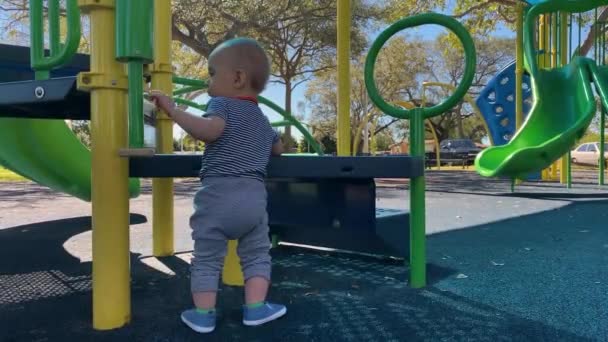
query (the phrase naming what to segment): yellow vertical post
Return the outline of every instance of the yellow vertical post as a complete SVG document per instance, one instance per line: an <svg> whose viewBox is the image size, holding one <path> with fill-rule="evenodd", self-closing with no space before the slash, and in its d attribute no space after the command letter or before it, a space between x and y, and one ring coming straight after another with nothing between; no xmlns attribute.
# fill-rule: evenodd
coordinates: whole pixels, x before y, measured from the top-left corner
<svg viewBox="0 0 608 342"><path fill-rule="evenodd" d="M82 11L90 15L90 72L80 74L78 78L79 89L91 91L92 180L92 243L93 265L92 272L93 294L93 328L103 330L121 327L130 321L129 227L128 160L119 156L119 149L128 146L128 134L126 104L127 80L124 65L115 61L115 22L114 0L80 0L79 5Z"/></svg>
<svg viewBox="0 0 608 342"><path fill-rule="evenodd" d="M565 13L560 13L560 20L561 24L560 29L560 65L565 66L568 62L569 49L568 48L568 14L564 12ZM561 158L560 173L560 184L567 184L568 182L569 155L567 152L566 155Z"/></svg>
<svg viewBox="0 0 608 342"><path fill-rule="evenodd" d="M222 275L222 282L227 285L234 286L244 286L244 276L240 264L240 260L237 254L238 241L234 240L230 240L228 243L228 249L227 254L225 258L223 270Z"/></svg>
<svg viewBox="0 0 608 342"><path fill-rule="evenodd" d="M338 0L337 9L337 45L338 79L338 105L337 134L338 145L337 147L339 156L349 156L351 152L350 93L350 43L351 15L350 0Z"/></svg>
<svg viewBox="0 0 608 342"><path fill-rule="evenodd" d="M547 31L548 33L547 26L547 15L539 15L538 39L539 49L543 53L538 55L539 60L538 62L539 68L545 68L547 65L547 60L546 56L548 55L549 51L548 36ZM543 169L541 173L541 180L549 180L550 175L547 169Z"/></svg>
<svg viewBox="0 0 608 342"><path fill-rule="evenodd" d="M515 130L517 133L523 124L524 119L523 108L523 90L522 86L523 84L524 62L523 22L524 14L524 4L520 2L517 5L516 39L516 63L515 78L516 76L515 87L516 114ZM520 184L521 180L516 180L516 184Z"/></svg>
<svg viewBox="0 0 608 342"><path fill-rule="evenodd" d="M551 67L556 69L558 60L557 48L558 42L558 27L557 12L551 15L550 23L551 25L551 34L552 38L551 45L552 46L551 51ZM558 166L562 164L559 160L554 162L551 168L551 180L556 180L558 177Z"/></svg>
<svg viewBox="0 0 608 342"><path fill-rule="evenodd" d="M151 67L152 83L152 88L162 91L167 94L172 94L172 77L173 73L171 61L171 52L172 20L171 1L163 0L155 0L154 21L155 34L154 45L154 63ZM168 256L174 254L174 226L173 179L169 178L153 179L153 255L158 256ZM156 126L156 144L157 152L167 154L173 153L173 121L164 113L159 113Z"/></svg>

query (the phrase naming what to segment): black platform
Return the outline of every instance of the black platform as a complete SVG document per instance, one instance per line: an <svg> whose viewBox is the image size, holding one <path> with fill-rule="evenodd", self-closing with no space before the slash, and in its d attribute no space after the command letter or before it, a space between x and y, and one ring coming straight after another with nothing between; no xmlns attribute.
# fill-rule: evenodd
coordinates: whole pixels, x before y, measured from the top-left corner
<svg viewBox="0 0 608 342"><path fill-rule="evenodd" d="M409 178L421 176L424 168L422 159L407 156L391 157L335 157L293 156L271 158L266 184L268 192L268 208L271 232L278 235L281 241L293 243L376 254L406 257L409 252L409 214L402 211L376 209L376 178ZM198 177L201 166L201 155L158 155L154 157L130 157L130 177Z"/></svg>
<svg viewBox="0 0 608 342"><path fill-rule="evenodd" d="M345 178L350 179L389 178L410 178L421 176L424 171L423 159L406 156L392 157L336 157L294 156L292 157L272 157L268 169L268 178L331 179ZM130 157L130 177L149 178L179 178L198 177L201 166L201 155L157 155L153 157Z"/></svg>
<svg viewBox="0 0 608 342"><path fill-rule="evenodd" d="M77 84L76 77L63 77L46 80L34 81L23 81L0 83L0 117L32 118L47 119L55 119L62 120L66 119L81 120L90 120L90 94L77 90Z"/></svg>
<svg viewBox="0 0 608 342"><path fill-rule="evenodd" d="M76 75L80 72L89 70L89 55L76 54L68 64L50 72L51 80L34 81L34 72L30 66L30 51L29 47L0 44L0 82L0 117L34 118L88 120L90 116L90 101L88 93L81 92L76 89ZM44 96L41 96L41 88L44 92ZM36 88L39 88L37 97Z"/></svg>

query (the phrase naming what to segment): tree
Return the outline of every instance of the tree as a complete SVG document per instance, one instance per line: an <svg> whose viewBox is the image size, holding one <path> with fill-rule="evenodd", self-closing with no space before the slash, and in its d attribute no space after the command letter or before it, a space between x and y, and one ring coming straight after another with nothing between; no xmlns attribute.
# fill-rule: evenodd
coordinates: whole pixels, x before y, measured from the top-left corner
<svg viewBox="0 0 608 342"><path fill-rule="evenodd" d="M285 111L292 114L292 94L295 88L307 80L313 73L333 68L335 61L336 32L335 19L337 9L335 0L269 1L190 1L172 1L175 6L174 14L173 37L206 58L222 41L239 36L248 35L258 39L266 49L273 63L272 73L273 77L272 81L285 85ZM379 17L380 11L376 6L362 0L354 0L352 4L353 13L352 48L357 53L363 49L366 41L364 30L367 26L368 19ZM291 126L286 126L285 131L287 135L291 135Z"/></svg>
<svg viewBox="0 0 608 342"><path fill-rule="evenodd" d="M477 60L476 71L472 86L469 90L469 95L475 99L483 87L504 67L515 59L514 52L515 40L506 38L484 37L476 37ZM465 102L460 102L456 107L444 115L431 119L441 140L451 137L470 138L478 140L487 133L481 117L474 114L472 106ZM432 77L438 81L454 86L459 84L464 74L464 53L462 49L454 49L447 35L443 35L438 37L435 43L434 63L435 67ZM429 99L435 103L439 103L452 93L451 89L442 89L434 88L429 94Z"/></svg>
<svg viewBox="0 0 608 342"><path fill-rule="evenodd" d="M423 41L408 41L406 37L400 36L390 40L379 56L375 70L376 83L382 96L388 101L412 101L418 94L418 77L429 69L427 50ZM316 78L309 82L306 93L306 99L309 104L312 115L310 119L319 136L331 136L335 141L337 104L337 96L335 91L337 84L335 72L324 71L315 74ZM362 136L356 133L370 117L379 117L378 127L372 134L380 133L399 120L384 116L371 101L368 96L363 74L366 55L361 53L351 64L351 137ZM360 148L352 153L361 152ZM358 147L364 145L359 142Z"/></svg>

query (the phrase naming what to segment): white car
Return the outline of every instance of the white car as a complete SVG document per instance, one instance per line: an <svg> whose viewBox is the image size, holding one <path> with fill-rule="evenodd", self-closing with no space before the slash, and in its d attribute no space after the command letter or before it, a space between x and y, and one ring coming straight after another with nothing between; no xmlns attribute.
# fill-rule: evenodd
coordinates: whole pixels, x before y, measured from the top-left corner
<svg viewBox="0 0 608 342"><path fill-rule="evenodd" d="M600 144L597 142L593 142L589 143L585 143L578 146L575 150L571 151L571 159L572 163L580 164L595 165L595 166L599 165L600 155ZM604 155L606 160L608 160L608 143L605 143L605 148ZM607 166L608 168L608 162L605 162Z"/></svg>

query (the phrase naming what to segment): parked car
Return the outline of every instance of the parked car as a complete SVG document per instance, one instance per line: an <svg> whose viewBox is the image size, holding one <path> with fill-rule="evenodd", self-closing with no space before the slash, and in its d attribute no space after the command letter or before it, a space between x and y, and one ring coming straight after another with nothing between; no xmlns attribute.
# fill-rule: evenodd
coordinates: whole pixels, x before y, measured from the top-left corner
<svg viewBox="0 0 608 342"><path fill-rule="evenodd" d="M571 159L572 163L578 164L595 165L595 166L599 165L600 157L600 144L597 142L593 142L589 143L585 143L580 145L575 149L571 153ZM604 155L605 159L608 159L608 143L606 143ZM608 162L605 161L607 168L608 166Z"/></svg>
<svg viewBox="0 0 608 342"><path fill-rule="evenodd" d="M440 157L442 162L451 162L460 164L461 163L473 164L476 156L481 150L471 139L445 139L440 144Z"/></svg>

